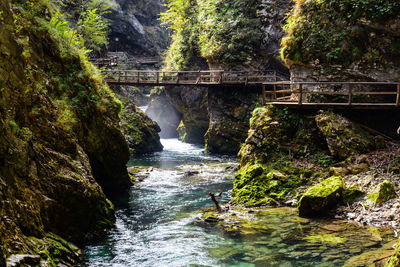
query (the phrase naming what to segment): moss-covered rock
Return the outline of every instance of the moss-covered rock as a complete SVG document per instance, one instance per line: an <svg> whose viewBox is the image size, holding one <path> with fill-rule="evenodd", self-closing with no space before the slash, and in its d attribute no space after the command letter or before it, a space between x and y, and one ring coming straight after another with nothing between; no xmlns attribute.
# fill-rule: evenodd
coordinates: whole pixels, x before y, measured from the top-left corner
<svg viewBox="0 0 400 267"><path fill-rule="evenodd" d="M298 114L285 109L281 109L271 106L256 108L250 120L250 128L248 136L239 153L241 159L240 168L235 178L233 194L238 198L234 201L247 205L271 203L270 198L278 202L283 202L290 195L296 195L296 189L300 186L310 184L312 180L319 176L316 166L325 165L331 161L325 140L319 131L316 125L314 116L309 114ZM316 163L308 166L295 166L292 161L297 158L306 158Z"/></svg>
<svg viewBox="0 0 400 267"><path fill-rule="evenodd" d="M393 254L387 261L385 265L385 267L396 267L400 266L400 242L398 241L396 248Z"/></svg>
<svg viewBox="0 0 400 267"><path fill-rule="evenodd" d="M337 176L333 176L313 186L306 191L300 199L298 204L298 208L300 216L317 216L331 208L337 204L342 200L342 195L344 191L344 183L341 177Z"/></svg>
<svg viewBox="0 0 400 267"><path fill-rule="evenodd" d="M121 116L121 123L122 131L128 143L131 154L141 154L162 151L163 147L161 144L159 135L158 134L161 130L157 123L153 121L142 111L135 105L131 104L125 103Z"/></svg>
<svg viewBox="0 0 400 267"><path fill-rule="evenodd" d="M343 202L346 203L350 204L357 200L359 198L365 195L365 192L364 192L357 188L346 188L344 192L343 193Z"/></svg>
<svg viewBox="0 0 400 267"><path fill-rule="evenodd" d="M289 194L294 195L297 187L307 184L311 179L312 171L302 169L298 167L282 167L280 171L274 169L261 164L249 164L239 169L234 181L233 198L233 202L247 206L276 206L280 202L284 201Z"/></svg>
<svg viewBox="0 0 400 267"><path fill-rule="evenodd" d="M371 191L368 195L368 199L377 204L380 204L396 196L396 194L394 186L391 182L386 180L382 183L378 185L378 187Z"/></svg>
<svg viewBox="0 0 400 267"><path fill-rule="evenodd" d="M99 72L88 61L83 51L58 13L47 1L35 1L5 0L0 2L0 179L0 263L1 267L13 255L33 255L25 258L36 259L38 254L42 260L41 248L48 248L54 263L60 257L71 257L71 261L64 265L77 266L74 249L69 249L61 238L66 240L80 243L112 227L115 219L113 206L106 196L127 193L131 184L126 168L126 163L129 158L128 146L120 130L119 124L122 105L103 82ZM49 237L49 233L53 233L61 237Z"/></svg>
<svg viewBox="0 0 400 267"><path fill-rule="evenodd" d="M400 28L400 3L396 0L391 0L380 2L372 0L330 0L320 1L316 0L306 1L296 0L296 6L292 11L285 28L287 35L282 42L283 47L282 56L289 65L295 64L304 65L315 63L326 70L339 65L341 70L348 68L353 64L358 65L357 70L354 74L359 75L365 79L366 73L374 73L375 69L384 68L390 69L391 66L396 66L400 57L399 47L400 43L398 32Z"/></svg>
<svg viewBox="0 0 400 267"><path fill-rule="evenodd" d="M343 159L355 154L362 154L371 151L376 147L373 136L366 132L344 117L331 112L322 112L315 117L318 127L325 137L330 151L333 156Z"/></svg>

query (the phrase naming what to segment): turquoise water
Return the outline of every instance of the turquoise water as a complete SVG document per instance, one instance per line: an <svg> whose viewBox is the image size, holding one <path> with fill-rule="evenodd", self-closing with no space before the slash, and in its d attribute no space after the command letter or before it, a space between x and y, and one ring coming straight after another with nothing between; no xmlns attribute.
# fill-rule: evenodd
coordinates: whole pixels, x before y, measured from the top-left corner
<svg viewBox="0 0 400 267"><path fill-rule="evenodd" d="M142 171L146 179L132 187L129 199L121 199L116 205L116 226L104 238L85 247L86 259L86 266L244 266L341 266L354 256L379 249L385 243L393 238L391 231L382 231L374 229L360 228L348 223L338 221L308 220L297 217L295 210L287 208L241 210L237 211L243 227L238 230L228 231L216 225L201 223L199 219L201 215L200 209L213 206L207 192L218 192L224 189L222 202L229 201L234 175L232 167L238 163L232 158L224 158L204 154L201 147L182 143L175 139L161 140L165 148L162 152L131 160L130 165L151 167Z"/></svg>

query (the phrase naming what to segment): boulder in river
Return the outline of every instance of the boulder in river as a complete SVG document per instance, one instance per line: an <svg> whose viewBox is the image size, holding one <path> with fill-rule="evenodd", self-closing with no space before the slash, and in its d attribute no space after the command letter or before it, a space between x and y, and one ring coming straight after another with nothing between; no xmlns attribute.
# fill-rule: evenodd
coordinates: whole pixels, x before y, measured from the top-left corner
<svg viewBox="0 0 400 267"><path fill-rule="evenodd" d="M300 199L298 204L299 216L317 216L331 208L337 204L342 200L342 195L344 191L344 182L340 176L333 176L315 185L307 190Z"/></svg>

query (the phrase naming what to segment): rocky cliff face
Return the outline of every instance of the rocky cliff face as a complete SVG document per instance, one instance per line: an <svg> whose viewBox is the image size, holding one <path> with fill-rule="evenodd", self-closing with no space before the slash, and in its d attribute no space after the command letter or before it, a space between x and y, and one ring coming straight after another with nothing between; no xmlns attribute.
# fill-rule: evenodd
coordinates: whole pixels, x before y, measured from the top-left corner
<svg viewBox="0 0 400 267"><path fill-rule="evenodd" d="M0 4L0 166L0 264L4 267L6 263L11 266L48 264L52 266L57 264L74 265L79 257L79 249L59 237L75 242L81 242L111 226L114 220L113 207L103 191L108 195L120 194L129 190L130 182L125 165L129 158L128 147L119 129L119 114L121 105L101 81L96 71L81 54L79 48L69 39L64 39L68 33L67 29L61 27L55 14L43 1L32 1L4 0Z"/></svg>
<svg viewBox="0 0 400 267"><path fill-rule="evenodd" d="M205 136L206 147L206 151L213 153L230 154L237 154L240 148L241 143L246 139L249 127L248 122L255 107L262 103L260 87L249 87L231 86L229 87L210 87L208 90L208 112L210 119L209 127Z"/></svg>
<svg viewBox="0 0 400 267"><path fill-rule="evenodd" d="M358 1L346 2L335 0L329 0L322 3L318 1L298 1L289 19L286 27L287 35L283 41L283 56L289 66L294 81L309 80L307 81L330 80L353 81L398 81L400 77L398 66L400 59L399 47L400 43L399 27L400 23L400 5L398 1L394 0L382 3L374 1Z"/></svg>
<svg viewBox="0 0 400 267"><path fill-rule="evenodd" d="M174 138L178 137L178 133L177 129L179 125L182 118L182 114L178 112L175 108L170 102L166 95L165 90L157 90L149 96L151 99L146 112L153 120L157 122L161 129L160 136L162 138Z"/></svg>
<svg viewBox="0 0 400 267"><path fill-rule="evenodd" d="M113 89L119 100L123 103L123 107L121 115L121 125L122 131L128 143L130 154L142 154L161 151L163 148L160 142L160 138L159 133L161 130L158 124L149 117L148 115L138 108L138 103L143 102L143 96L137 88L131 87L115 87Z"/></svg>
<svg viewBox="0 0 400 267"><path fill-rule="evenodd" d="M158 0L140 1L142 0L116 0L116 3L109 17L111 21L111 30L109 51L125 51L134 56L145 57L161 56L163 51L167 46L168 37L166 29L160 26L159 15L163 9L162 1ZM117 37L119 41L115 41Z"/></svg>
<svg viewBox="0 0 400 267"><path fill-rule="evenodd" d="M259 69L257 70L274 69L288 73L279 55L279 51L281 39L284 34L282 27L285 22L285 15L290 9L293 1L287 0L240 1L232 0L205 4L208 1L192 2L182 11L182 16L190 17L189 25L175 34L165 63L169 68L188 69L191 65L204 67L204 64L196 64L192 62L202 62L207 61L208 69L239 70ZM254 107L261 99L261 88L252 88L248 89L232 87L228 88L186 89L181 90L180 87L175 89L167 89L167 95L175 108L183 114L183 121L179 128L181 139L189 141L202 140L204 132L208 151L212 152L234 154L238 152L240 145L246 138L248 127L248 120Z"/></svg>
<svg viewBox="0 0 400 267"><path fill-rule="evenodd" d="M204 143L204 134L206 133L209 123L207 108L207 88L201 87L182 87L184 86L176 87L170 86L165 88L166 95L171 103L182 115L182 120L178 128L179 139L186 142L193 143Z"/></svg>

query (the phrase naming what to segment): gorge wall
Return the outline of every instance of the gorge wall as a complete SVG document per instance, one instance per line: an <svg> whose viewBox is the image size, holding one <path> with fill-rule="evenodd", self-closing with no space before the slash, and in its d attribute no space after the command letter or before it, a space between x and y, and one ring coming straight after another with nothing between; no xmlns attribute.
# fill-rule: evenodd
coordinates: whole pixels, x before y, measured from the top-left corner
<svg viewBox="0 0 400 267"><path fill-rule="evenodd" d="M168 34L166 29L160 25L159 16L164 8L161 0L151 0L147 1L135 0L131 1L123 0L117 0L111 12L108 16L111 22L111 29L109 51L121 51L128 52L131 56L146 57L160 57L167 46L168 42ZM115 41L117 37L119 41Z"/></svg>
<svg viewBox="0 0 400 267"><path fill-rule="evenodd" d="M209 69L214 70L259 70L274 69L289 74L279 55L280 42L284 34L282 28L285 21L285 14L289 11L292 4L290 0L269 0L257 1L253 0L245 1L230 0L217 2L207 1L189 1L181 6L169 6L167 13L164 17L165 21L171 24L172 33L172 42L168 49L165 63L166 69L181 70ZM166 88L167 95L170 101L183 116L179 131L182 140L201 142L205 141L209 152L236 154L247 133L248 127L248 120L254 107L261 102L261 88L251 88L247 89L238 87L195 89L195 96L202 101L181 101L189 98L185 88L182 92L179 88ZM181 20L186 22L180 25ZM198 124L193 123L195 119Z"/></svg>
<svg viewBox="0 0 400 267"><path fill-rule="evenodd" d="M283 47L282 55L289 68L294 81L342 80L351 81L400 81L400 73L398 68L400 57L400 37L398 33L400 28L400 3L396 1L341 1L331 0L329 1L298 1L289 19L285 29L287 34L282 43Z"/></svg>
<svg viewBox="0 0 400 267"><path fill-rule="evenodd" d="M33 1L5 0L0 3L0 182L0 266L17 266L60 265L75 266L82 254L78 248L65 240L80 243L111 227L114 222L113 204L106 198L126 193L131 183L125 166L130 156L128 146L120 130L119 117L122 105L103 82L99 73L87 60L78 43L71 39L71 32L53 6L44 1Z"/></svg>

